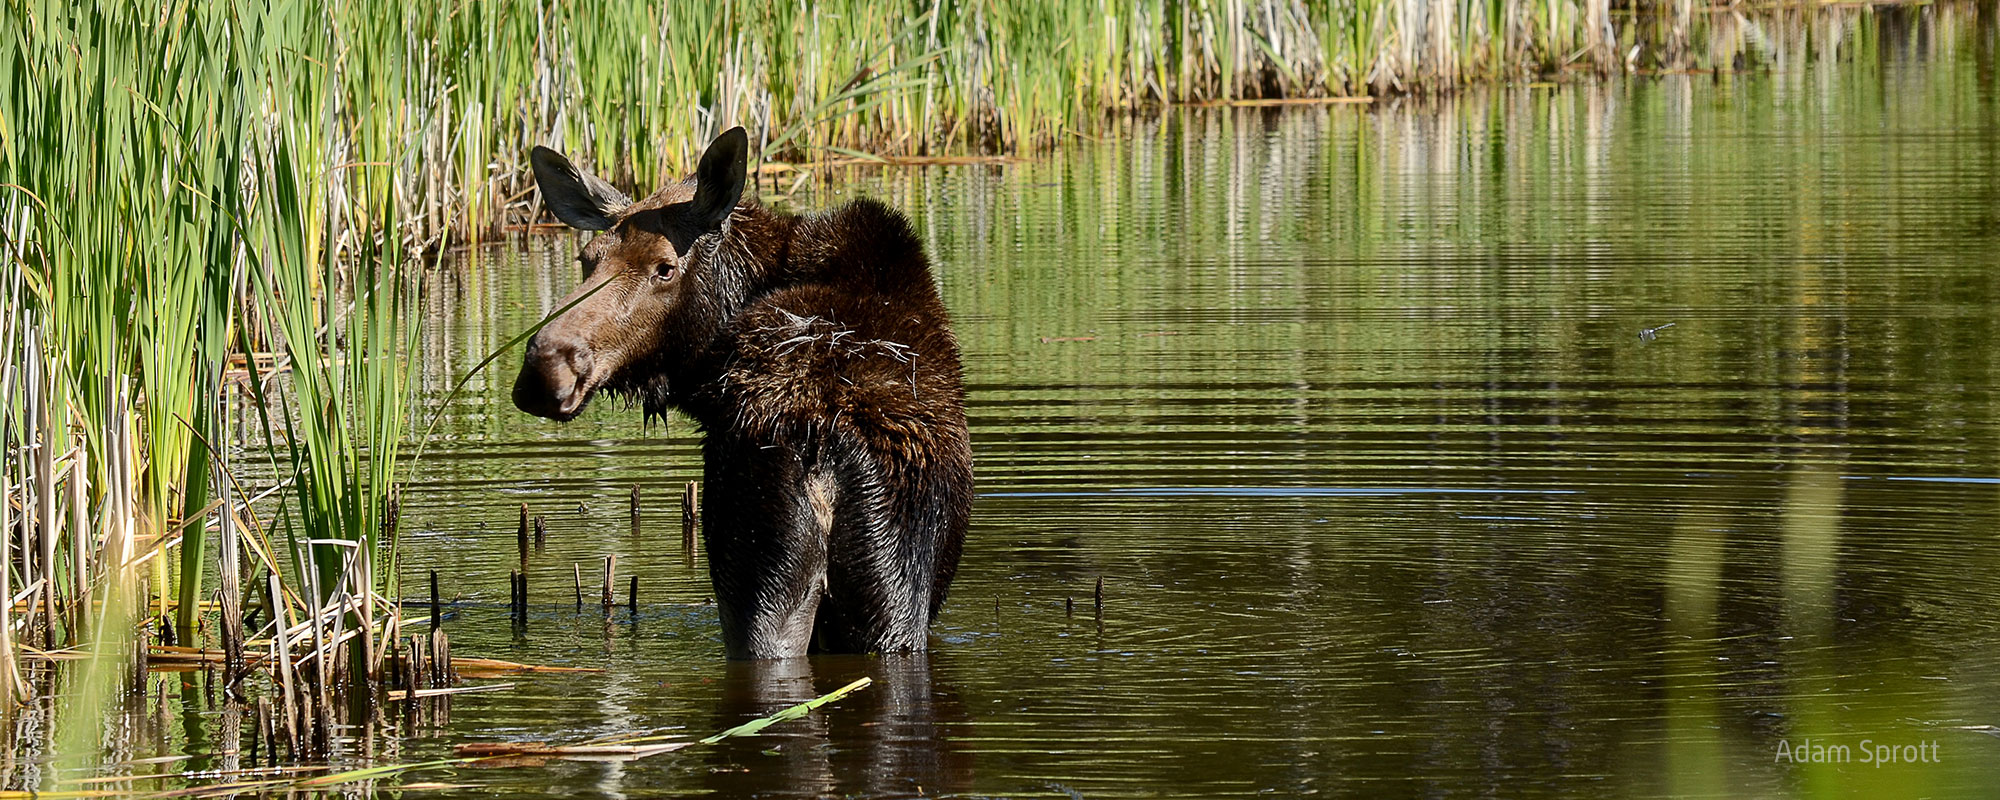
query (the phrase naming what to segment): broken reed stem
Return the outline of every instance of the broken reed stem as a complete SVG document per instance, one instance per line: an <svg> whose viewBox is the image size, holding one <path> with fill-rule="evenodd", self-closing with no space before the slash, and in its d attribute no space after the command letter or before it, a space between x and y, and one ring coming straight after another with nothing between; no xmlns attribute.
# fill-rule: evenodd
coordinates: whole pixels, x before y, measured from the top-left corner
<svg viewBox="0 0 2000 800"><path fill-rule="evenodd" d="M273 572L268 578L275 632L272 641L271 659L279 665L279 690L284 718L284 735L291 748L296 752L299 734L298 723L300 717L297 698L297 681L288 634L290 623L288 606L283 599L281 578Z"/></svg>
<svg viewBox="0 0 2000 800"><path fill-rule="evenodd" d="M613 585L615 570L616 554L606 555L604 560L602 594L602 605L606 616L609 616L614 605Z"/></svg>
<svg viewBox="0 0 2000 800"><path fill-rule="evenodd" d="M88 621L92 607L92 596L88 565L92 537L85 513L85 481L88 453L84 447L73 448L71 472L68 482L70 494L71 551L74 606L71 642L83 642L88 635Z"/></svg>
<svg viewBox="0 0 2000 800"><path fill-rule="evenodd" d="M519 521L517 529L517 547L519 559L524 569L528 560L529 550L530 517L527 505L522 503L519 509Z"/></svg>
<svg viewBox="0 0 2000 800"><path fill-rule="evenodd" d="M404 688L413 691L429 687L427 669L428 637L421 635L413 635L409 638L404 663ZM416 709L415 704L411 704L410 709Z"/></svg>
<svg viewBox="0 0 2000 800"><path fill-rule="evenodd" d="M0 520L5 535L0 535L0 566L11 572L17 562L29 603L21 612L23 639L32 640L38 589L34 584L36 547L34 539L35 521L31 494L34 481L28 464L35 458L34 393L33 387L24 387L27 393L27 424L21 434L20 446L9 461L17 468L19 474L8 474L0 485L0 501L8 505L9 517ZM8 683L8 701L15 692L26 698L28 688L20 680L13 648L13 588L10 576L0 580L0 597L8 606L8 617L0 620L6 624L6 634L0 645L7 648L5 678ZM20 515L18 520L11 516L17 478L20 491ZM15 539L17 530L21 535L17 546ZM30 371L32 365L23 364Z"/></svg>
<svg viewBox="0 0 2000 800"><path fill-rule="evenodd" d="M457 685L459 681L451 662L451 648L448 635L441 628L431 631L429 643L428 672L422 677L428 688L443 688ZM426 709L433 722L440 722L448 718L452 699L446 695L432 698ZM414 693L408 696L413 704L419 700Z"/></svg>
<svg viewBox="0 0 2000 800"><path fill-rule="evenodd" d="M433 632L431 639L432 652L430 681L433 687L443 687L456 686L460 681L451 661L451 647L448 635L443 630Z"/></svg>
<svg viewBox="0 0 2000 800"><path fill-rule="evenodd" d="M228 454L225 448L218 448L218 455L211 463L211 484L216 486L220 503L217 514L221 534L218 577L218 601L221 606L222 624L221 637L225 656L224 682L231 697L238 696L243 667L243 644L244 638L239 567L240 563L238 534L233 511L233 489L227 475ZM221 394L217 393L211 402L215 403L210 413L214 419L225 420L220 404Z"/></svg>
<svg viewBox="0 0 2000 800"><path fill-rule="evenodd" d="M641 516L641 488L638 484L634 484L631 489L630 496L630 514L635 524Z"/></svg>
<svg viewBox="0 0 2000 800"><path fill-rule="evenodd" d="M682 546L684 552L691 555L696 551L696 533L698 525L698 515L699 485L695 482L689 482L685 487L682 504Z"/></svg>
<svg viewBox="0 0 2000 800"><path fill-rule="evenodd" d="M375 640L373 576L372 551L369 538L363 535L358 546L350 558L348 575L360 598L359 629L361 650L359 663L363 665L366 692L372 703L375 691L380 686L377 680L381 663Z"/></svg>
<svg viewBox="0 0 2000 800"><path fill-rule="evenodd" d="M536 553L539 554L545 552L546 539L546 522L545 517L538 515L533 518L534 548Z"/></svg>
<svg viewBox="0 0 2000 800"><path fill-rule="evenodd" d="M639 578L637 574L629 576L629 583L627 603L630 614L636 618L638 610L637 594L639 583Z"/></svg>
<svg viewBox="0 0 2000 800"><path fill-rule="evenodd" d="M269 697L260 697L255 701L253 713L254 719L252 740L248 750L249 762L254 765L262 762L262 751L269 751L271 747L271 705Z"/></svg>
<svg viewBox="0 0 2000 800"><path fill-rule="evenodd" d="M24 420L31 441L36 446L34 490L37 501L34 518L35 542L23 542L24 555L32 553L36 556L32 563L40 566L35 596L40 602L39 614L35 610L35 602L31 600L29 613L36 613L27 629L30 634L37 623L41 628L43 649L54 649L54 637L57 578L55 568L57 534L56 530L55 445L52 440L58 430L49 401L56 387L46 377L38 339L31 336L28 340L29 349L23 376L29 408ZM23 575L35 574L29 559L23 558ZM24 481L23 491L29 489Z"/></svg>
<svg viewBox="0 0 2000 800"><path fill-rule="evenodd" d="M385 498L381 529L382 541L393 547L395 543L395 537L400 517L400 490L392 488Z"/></svg>
<svg viewBox="0 0 2000 800"><path fill-rule="evenodd" d="M578 611L582 608L583 596L581 584L581 575L580 564L573 562L573 571L575 594L575 606Z"/></svg>
<svg viewBox="0 0 2000 800"><path fill-rule="evenodd" d="M341 617L337 615L328 620L326 598L322 593L315 548L309 545L302 550L306 559L302 573L307 579L306 603L312 624L307 626L312 650L308 653L312 680L300 683L302 712L306 714L304 742L309 752L323 752L333 714L331 684L338 684L333 652L338 646L341 633Z"/></svg>
<svg viewBox="0 0 2000 800"><path fill-rule="evenodd" d="M133 640L132 644L135 649L133 660L133 670L129 689L130 693L143 698L148 691L148 682L150 673L149 658L149 644L144 626L147 623L141 622L139 633Z"/></svg>
<svg viewBox="0 0 2000 800"><path fill-rule="evenodd" d="M430 618L431 627L433 631L441 629L441 609L439 597L439 591L438 574L436 570L429 570Z"/></svg>
<svg viewBox="0 0 2000 800"><path fill-rule="evenodd" d="M9 476L0 475L0 601L0 639L0 685L0 700L8 708L14 707L17 701L26 699L26 688L19 678L13 635L13 612L11 575L13 559L11 553L15 527L12 516L12 502L13 486Z"/></svg>
<svg viewBox="0 0 2000 800"><path fill-rule="evenodd" d="M441 721L448 708L448 699L443 696L425 696L423 690L445 688L455 684L457 679L450 665L450 646L448 636L442 629L434 629L427 635L411 635L397 675L404 691L400 696L391 694L389 699L406 701L403 712L409 719L434 723Z"/></svg>

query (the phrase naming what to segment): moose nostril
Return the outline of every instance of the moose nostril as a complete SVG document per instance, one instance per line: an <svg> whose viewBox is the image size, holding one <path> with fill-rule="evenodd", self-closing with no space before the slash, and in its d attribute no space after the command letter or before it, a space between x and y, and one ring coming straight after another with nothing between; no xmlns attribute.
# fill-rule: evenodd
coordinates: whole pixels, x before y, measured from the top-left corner
<svg viewBox="0 0 2000 800"><path fill-rule="evenodd" d="M537 361L547 361L561 356L564 351L571 348L565 343L539 334L529 340L527 352L528 360Z"/></svg>
<svg viewBox="0 0 2000 800"><path fill-rule="evenodd" d="M582 373L580 367L590 360L586 350L569 341L545 339L538 335L530 340L527 353L527 361L542 371L551 372L560 367L576 373Z"/></svg>

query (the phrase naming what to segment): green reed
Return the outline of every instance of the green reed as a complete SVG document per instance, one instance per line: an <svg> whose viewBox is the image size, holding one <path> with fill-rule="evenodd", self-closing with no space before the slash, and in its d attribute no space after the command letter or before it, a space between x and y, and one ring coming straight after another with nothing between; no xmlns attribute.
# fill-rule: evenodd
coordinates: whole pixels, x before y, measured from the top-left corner
<svg viewBox="0 0 2000 800"><path fill-rule="evenodd" d="M179 633L194 635L204 539L213 420L208 413L220 370L235 249L231 208L241 185L240 147L247 118L243 95L230 90L235 62L226 10L191 3L140 11L45 2L8 4L0 34L0 58L12 67L0 95L0 177L10 270L20 281L10 292L5 359L15 367L6 393L6 464L28 518L11 530L6 568L32 588L21 632L36 648L82 644L97 656L67 675L66 690L78 699L64 717L65 738L80 752L96 740L97 702L111 694L136 626L165 616L179 596ZM148 573L158 613L142 612L141 573ZM176 553L182 554L179 593L169 572ZM9 700L33 686L9 684Z"/></svg>
<svg viewBox="0 0 2000 800"><path fill-rule="evenodd" d="M236 157L245 121L241 96L227 90L233 69L223 13L196 4L159 18L120 9L86 12L58 2L32 7L10 6L9 60L20 66L6 101L11 121L5 162L6 182L18 187L10 198L18 260L32 288L18 309L43 339L42 362L57 380L49 398L58 425L74 417L85 434L78 454L90 470L69 477L90 483L92 500L107 492L133 491L141 546L167 547L177 535L198 547L202 527L173 523L206 504L207 474L200 431L224 354L221 344L234 251L228 208L242 177ZM119 437L94 434L129 424L137 425L144 448L133 487L106 473L121 454L107 449ZM148 559L162 610L168 605L167 557ZM145 398L132 406L133 420L118 419L120 394ZM62 430L46 429L49 440L16 444L54 449ZM206 102L179 101L198 91Z"/></svg>
<svg viewBox="0 0 2000 800"><path fill-rule="evenodd" d="M391 570L368 552L382 540L403 432L414 281L404 274L404 239L393 222L406 210L390 176L412 165L403 137L435 129L395 119L372 141L327 124L336 94L330 8L316 0L247 4L180 1L154 7L11 2L0 9L0 59L12 67L0 86L0 220L4 228L6 318L0 328L0 440L6 494L22 525L5 525L4 581L29 598L24 617L4 618L0 701L10 706L29 691L68 693L60 735L69 754L94 753L100 704L112 695L135 642L171 628L186 645L215 633L201 612L209 564L237 543L213 541L240 516L259 530L256 510L215 502L213 457L231 446L217 405L231 348L248 364L252 400L285 465L276 472L288 488L276 512L293 545L290 565L260 547L261 575L287 575L283 602L328 600L356 562L373 567L352 613L362 617ZM53 684L20 681L19 653L62 645L83 647L94 656ZM269 342L283 353L279 374L259 374L256 356ZM415 83L399 71L386 81Z"/></svg>

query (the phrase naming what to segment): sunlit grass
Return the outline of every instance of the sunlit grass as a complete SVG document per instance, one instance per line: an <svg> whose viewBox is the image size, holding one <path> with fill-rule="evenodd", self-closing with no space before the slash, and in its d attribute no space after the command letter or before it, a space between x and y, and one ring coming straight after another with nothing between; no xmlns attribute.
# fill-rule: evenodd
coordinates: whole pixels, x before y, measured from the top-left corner
<svg viewBox="0 0 2000 800"><path fill-rule="evenodd" d="M245 509L213 507L210 454L228 446L215 405L231 345L279 344L288 368L257 398L269 430L283 431L290 488L280 512L298 563L316 565L321 590L331 593L353 549L322 546L314 559L299 547L324 540L377 545L402 437L413 282L405 279L401 236L369 234L396 214L388 179L371 181L339 158L394 160L403 142L385 134L380 157L325 123L331 95L329 10L312 0L258 6L186 1L163 6L8 4L0 32L0 58L14 67L0 89L0 217L6 224L8 315L0 340L10 377L4 393L7 486L29 514L10 573L32 588L24 622L7 630L36 638L35 647L80 646L93 656L52 684L4 680L7 703L33 691L62 691L58 752L87 764L98 750L103 703L116 695L138 641L172 630L183 644L211 641L216 632L199 610L208 596L203 579L218 551L211 521ZM328 227L343 222L349 248L329 243ZM286 566L266 559L258 579ZM5 652L11 678L17 650Z"/></svg>
<svg viewBox="0 0 2000 800"><path fill-rule="evenodd" d="M339 42L329 56L333 138L379 156L395 152L402 169L367 200L334 184L336 198L364 216L392 196L401 229L422 249L484 234L531 209L523 156L532 145L553 145L627 186L654 186L683 175L706 142L729 125L745 125L767 161L810 162L864 153L897 156L1030 150L1099 131L1115 113L1186 102L1447 90L1484 79L1544 79L1674 61L1668 30L1649 21L1681 5L1645 3L1613 15L1602 0L1458 0L1432 4L1374 0L1260 0L1216 4L1147 0L1068 3L903 0L888 3L682 0L547 4L525 0L410 5L371 1L340 4L329 14ZM328 231L335 244L349 244L343 231Z"/></svg>

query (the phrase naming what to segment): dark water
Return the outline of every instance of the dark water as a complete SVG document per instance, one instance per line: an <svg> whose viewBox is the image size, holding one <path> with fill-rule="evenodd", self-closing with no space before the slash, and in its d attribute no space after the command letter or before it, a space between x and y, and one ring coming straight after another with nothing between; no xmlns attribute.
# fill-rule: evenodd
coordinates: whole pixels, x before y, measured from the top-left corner
<svg viewBox="0 0 2000 800"><path fill-rule="evenodd" d="M980 494L959 579L925 659L825 658L773 667L724 662L702 562L680 550L679 487L699 477L697 442L683 419L646 430L635 412L604 403L564 427L520 415L506 398L516 359L477 379L446 414L405 499L405 575L440 571L459 653L606 671L520 680L514 691L459 697L448 721L375 746L386 760L427 760L465 741L568 741L643 730L708 734L867 676L873 687L767 734L629 763L567 763L425 774L487 796L1305 796L1984 796L1999 780L2000 679L2000 223L2000 108L1991 89L1993 33L1963 26L1871 32L1866 54L1761 75L1679 76L1333 108L1174 111L1027 163L847 174L796 198L806 208L871 194L907 209L931 250L964 347ZM577 279L566 235L476 251L436 282L422 370L428 410L479 357L541 316ZM548 518L549 552L534 559L526 630L511 628L504 610L518 504ZM593 576L608 553L641 581L638 615L573 606L572 564ZM1848 763L1786 764L1779 752L1805 742L1848 747ZM1924 748L1923 763L1877 765L1863 742ZM635 530L625 508L636 483L646 506Z"/></svg>

